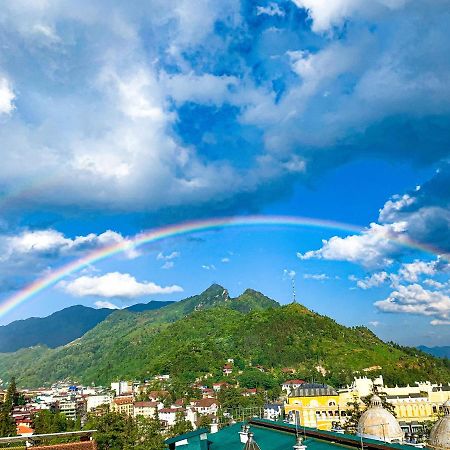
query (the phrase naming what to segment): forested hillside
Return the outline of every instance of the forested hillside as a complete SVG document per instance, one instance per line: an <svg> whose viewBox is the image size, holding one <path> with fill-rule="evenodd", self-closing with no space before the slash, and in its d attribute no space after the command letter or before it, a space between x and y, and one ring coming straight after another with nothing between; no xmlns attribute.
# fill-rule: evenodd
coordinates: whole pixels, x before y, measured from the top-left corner
<svg viewBox="0 0 450 450"><path fill-rule="evenodd" d="M437 359L418 350L385 343L364 327L349 328L338 324L330 318L317 314L298 304L283 306L255 291L247 290L239 297L232 300L224 288L214 285L201 294L156 310L135 314L125 311L115 312L81 338L65 346L53 350L40 347L0 356L0 377L5 379L15 374L20 385L35 386L66 378L85 383L105 384L117 378L142 379L158 373L169 373L176 378L193 381L197 376L208 373L220 379L223 365L227 358L234 358L237 367L244 371L256 365L264 366L270 376L278 376L282 367L294 367L305 378L313 378L338 385L350 382L356 373L368 374L362 370L379 365L387 383L412 383L418 380L428 380L446 382L450 381L450 368L446 360ZM316 370L317 365L326 370L325 377Z"/></svg>
<svg viewBox="0 0 450 450"><path fill-rule="evenodd" d="M13 352L20 349L38 345L40 344L52 348L64 345L82 336L111 314L116 310L103 308L98 309L79 305L75 305L56 312L46 317L34 317L22 320L15 321L7 325L0 326L0 352ZM132 312L140 312L157 309L173 303L169 301L151 301L147 303L140 303L131 306L125 309Z"/></svg>

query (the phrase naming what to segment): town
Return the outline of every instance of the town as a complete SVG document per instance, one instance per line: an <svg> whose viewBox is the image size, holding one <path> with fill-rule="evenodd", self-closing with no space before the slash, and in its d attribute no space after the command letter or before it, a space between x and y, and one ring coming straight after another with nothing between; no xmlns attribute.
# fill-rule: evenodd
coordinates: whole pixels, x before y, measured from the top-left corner
<svg viewBox="0 0 450 450"><path fill-rule="evenodd" d="M16 391L19 400L10 412L18 435L31 445L36 432L58 432L83 430L92 417L100 418L108 413L135 419L140 418L156 421L158 434L169 442L176 442L177 436L183 437L185 433L195 437L195 430L207 430L214 435L234 424L259 419L294 426L301 429L314 429L341 434L357 435L390 443L398 443L423 448L433 434L433 428L438 418L447 417L450 409L450 384L438 384L427 381L417 381L414 385L400 386L386 386L381 373L374 377L362 376L355 377L351 385L336 387L315 381L301 379L293 368L282 368L285 379L277 390L269 391L263 388L244 388L234 381L233 374L236 370L233 359L229 358L224 364L222 381L212 381L208 375L191 384L187 390L181 392L173 379L168 375L160 374L142 382L121 380L112 383L107 387L78 385L67 381L55 383L51 387L32 390L24 389ZM386 418L380 423L369 423L364 429L364 417L373 407L382 408ZM41 415L58 415L62 419L60 428L43 429ZM0 391L0 401L6 403L8 391ZM267 369L258 365L257 370L263 373ZM72 424L69 428L65 422Z"/></svg>

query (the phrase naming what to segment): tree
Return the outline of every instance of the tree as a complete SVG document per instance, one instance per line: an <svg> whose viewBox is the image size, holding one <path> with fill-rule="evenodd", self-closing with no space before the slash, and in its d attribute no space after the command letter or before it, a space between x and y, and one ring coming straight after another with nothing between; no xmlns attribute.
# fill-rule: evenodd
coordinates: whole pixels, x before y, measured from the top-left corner
<svg viewBox="0 0 450 450"><path fill-rule="evenodd" d="M99 450L127 450L132 449L135 443L136 436L133 418L113 412L109 412L104 415L99 417L90 417L85 426L86 429L96 429L97 431L94 437L98 445Z"/></svg>
<svg viewBox="0 0 450 450"><path fill-rule="evenodd" d="M186 420L183 412L177 412L176 417L176 422L170 429L168 434L171 436L175 436L186 433L193 430L193 428L191 422Z"/></svg>
<svg viewBox="0 0 450 450"><path fill-rule="evenodd" d="M5 399L0 411L0 436L12 436L16 435L16 427L15 422L12 416L13 409L16 404L17 406L18 399L18 395L16 387L15 379L12 378L7 390L5 397Z"/></svg>
<svg viewBox="0 0 450 450"><path fill-rule="evenodd" d="M134 447L135 450L162 450L165 448L164 439L161 433L161 425L159 421L160 420L144 418L143 416L138 416L135 421L137 436L136 444Z"/></svg>
<svg viewBox="0 0 450 450"><path fill-rule="evenodd" d="M347 413L347 419L344 425L344 429L349 433L356 434L357 429L359 420L363 412L361 408L361 403L356 396L355 396L353 401L347 403L348 408Z"/></svg>

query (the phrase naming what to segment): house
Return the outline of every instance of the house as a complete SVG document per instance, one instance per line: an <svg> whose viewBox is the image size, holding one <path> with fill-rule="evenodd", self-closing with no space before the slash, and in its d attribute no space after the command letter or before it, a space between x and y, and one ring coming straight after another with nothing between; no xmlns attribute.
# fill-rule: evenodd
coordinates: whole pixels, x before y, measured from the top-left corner
<svg viewBox="0 0 450 450"><path fill-rule="evenodd" d="M157 410L163 407L162 403L149 401L144 401L140 402L134 402L133 407L133 413L134 417L141 416L148 418L155 418Z"/></svg>
<svg viewBox="0 0 450 450"><path fill-rule="evenodd" d="M159 416L159 420L163 423L165 423L167 427L173 426L176 422L177 418L177 414L181 413L185 414L185 410L182 408L163 408L158 411Z"/></svg>
<svg viewBox="0 0 450 450"><path fill-rule="evenodd" d="M285 367L281 369L281 372L285 374L295 374L296 372L297 371L293 368L287 367Z"/></svg>
<svg viewBox="0 0 450 450"><path fill-rule="evenodd" d="M112 411L117 413L126 415L130 416L133 415L133 396L121 396L113 399L112 404Z"/></svg>
<svg viewBox="0 0 450 450"><path fill-rule="evenodd" d="M150 401L162 401L170 397L170 393L168 391L162 390L158 390L160 391L151 391L148 396Z"/></svg>
<svg viewBox="0 0 450 450"><path fill-rule="evenodd" d="M257 389L255 388L252 388L248 389L244 389L241 394L242 396L247 397L258 394L257 393Z"/></svg>
<svg viewBox="0 0 450 450"><path fill-rule="evenodd" d="M285 406L281 403L268 403L264 405L264 418L267 419L273 420L277 420L282 416L283 410L283 406Z"/></svg>
<svg viewBox="0 0 450 450"><path fill-rule="evenodd" d="M202 389L201 390L203 399L204 398L211 398L215 397L216 394L214 389L208 388L204 388Z"/></svg>
<svg viewBox="0 0 450 450"><path fill-rule="evenodd" d="M223 374L228 376L228 375L232 374L233 370L233 368L232 364L228 363L223 366Z"/></svg>
<svg viewBox="0 0 450 450"><path fill-rule="evenodd" d="M292 380L289 380L285 381L282 385L282 390L286 392L287 395L290 395L292 391L298 388L303 384L305 383L305 381L300 379L296 379Z"/></svg>
<svg viewBox="0 0 450 450"><path fill-rule="evenodd" d="M219 382L217 383L213 383L213 389L215 392L219 392L221 389L230 387L230 385L226 382Z"/></svg>
<svg viewBox="0 0 450 450"><path fill-rule="evenodd" d="M212 398L203 398L205 399L198 400L191 402L192 408L192 409L199 414L206 415L216 415L219 407L219 404L217 400Z"/></svg>

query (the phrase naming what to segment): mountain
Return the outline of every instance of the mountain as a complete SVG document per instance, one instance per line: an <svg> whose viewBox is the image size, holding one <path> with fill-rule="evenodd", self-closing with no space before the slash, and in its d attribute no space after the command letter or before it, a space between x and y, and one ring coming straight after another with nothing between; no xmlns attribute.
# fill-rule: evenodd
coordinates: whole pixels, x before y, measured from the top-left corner
<svg viewBox="0 0 450 450"><path fill-rule="evenodd" d="M79 305L69 307L43 318L34 317L23 320L16 321L4 326L0 326L0 353L13 352L23 348L35 346L40 344L52 348L64 345L80 337L88 331L93 328L111 314L115 312L115 310L103 308L99 309ZM142 303L133 305L125 309L131 312L139 312L161 308L174 302L160 301L151 301L148 303Z"/></svg>
<svg viewBox="0 0 450 450"><path fill-rule="evenodd" d="M160 309L135 313L123 310L114 312L79 339L56 349L38 347L0 355L0 378L5 380L14 375L19 384L31 387L67 378L84 383L106 384L115 379L144 379L156 373L168 373L181 380L192 380L202 374L211 373L220 378L225 359L232 358L243 369L259 364L268 368L272 376L277 376L283 367L295 367L303 377L320 378L316 365L327 371L323 380L336 385L351 382L356 373L370 375L370 367L382 366L372 374L382 373L388 383L411 383L421 379L447 383L450 378L450 367L446 361L437 359L418 350L385 343L365 327L346 327L325 316L319 315L298 304L281 305L258 292L249 289L237 298L231 298L227 290L218 285L213 285L201 294L171 304Z"/></svg>
<svg viewBox="0 0 450 450"><path fill-rule="evenodd" d="M421 345L422 346L418 346L419 349L423 351L436 357L445 358L449 358L450 360L450 346L445 346L437 347L439 346L433 347L429 347Z"/></svg>

